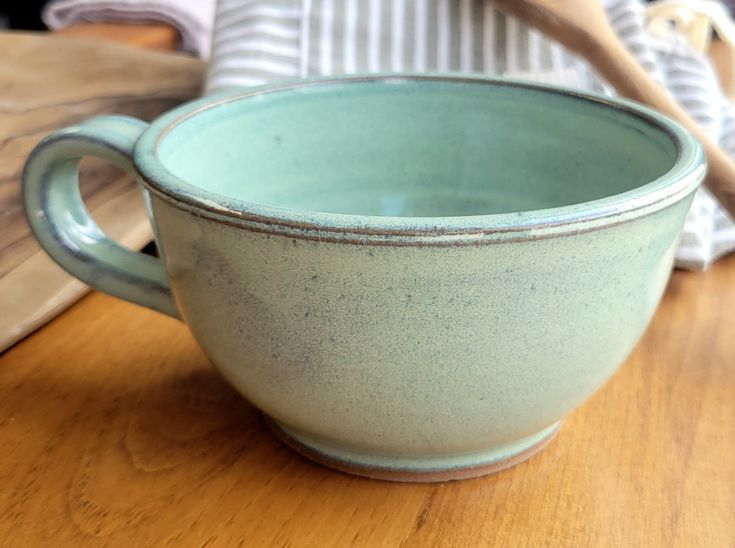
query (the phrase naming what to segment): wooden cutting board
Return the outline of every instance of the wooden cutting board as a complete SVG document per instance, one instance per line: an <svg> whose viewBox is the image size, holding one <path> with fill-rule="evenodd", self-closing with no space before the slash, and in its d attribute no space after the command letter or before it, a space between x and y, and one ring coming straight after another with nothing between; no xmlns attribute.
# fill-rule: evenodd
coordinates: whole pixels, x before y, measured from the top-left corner
<svg viewBox="0 0 735 548"><path fill-rule="evenodd" d="M0 195L0 352L61 312L90 289L63 271L38 246L24 218L21 203L21 173L26 158L35 144L50 132L96 115L112 113L132 115L148 120L180 103L197 96L201 88L203 69L201 61L179 54L154 52L105 42L29 33L1 33L0 38ZM84 159L81 172L82 191L89 208L103 229L118 242L131 248L140 248L151 240L151 232L136 182L128 175L100 161Z"/></svg>

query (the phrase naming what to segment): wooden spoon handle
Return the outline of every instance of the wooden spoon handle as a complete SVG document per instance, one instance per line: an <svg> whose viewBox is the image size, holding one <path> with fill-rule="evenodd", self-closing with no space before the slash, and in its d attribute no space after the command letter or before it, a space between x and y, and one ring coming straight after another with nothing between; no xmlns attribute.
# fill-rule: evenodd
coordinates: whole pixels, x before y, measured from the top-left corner
<svg viewBox="0 0 735 548"><path fill-rule="evenodd" d="M587 58L594 66L616 89L621 95L652 107L676 120L693 133L703 145L707 156L708 168L705 184L719 200L727 211L735 218L735 162L715 143L709 138L695 121L689 116L664 87L657 82L646 72L615 35L599 36L595 37L601 42L600 46L587 51Z"/></svg>

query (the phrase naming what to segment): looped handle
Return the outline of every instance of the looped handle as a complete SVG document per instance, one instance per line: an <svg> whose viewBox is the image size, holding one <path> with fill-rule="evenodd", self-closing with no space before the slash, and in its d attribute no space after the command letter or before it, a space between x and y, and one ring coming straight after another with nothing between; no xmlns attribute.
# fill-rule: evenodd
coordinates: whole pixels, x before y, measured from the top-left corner
<svg viewBox="0 0 735 548"><path fill-rule="evenodd" d="M122 247L107 237L93 220L83 203L79 189L78 173L79 161L84 156L94 156L111 162L137 178L132 163L132 152L136 141L148 125L143 121L125 116L102 116L51 134L37 145L29 157L23 173L23 202L30 227L43 248L62 268L89 285L106 293L167 314L176 318L180 318L161 260Z"/></svg>

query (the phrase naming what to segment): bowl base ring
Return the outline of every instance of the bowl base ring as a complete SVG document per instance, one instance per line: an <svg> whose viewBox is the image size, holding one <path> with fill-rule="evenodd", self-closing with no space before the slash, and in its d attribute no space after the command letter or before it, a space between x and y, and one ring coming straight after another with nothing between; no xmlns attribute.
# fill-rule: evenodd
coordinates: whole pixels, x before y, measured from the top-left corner
<svg viewBox="0 0 735 548"><path fill-rule="evenodd" d="M537 433L517 441L484 451L449 457L438 457L423 459L400 459L370 455L362 455L330 446L298 433L269 417L265 416L267 424L279 439L289 447L303 456L322 465L350 474L376 479L400 482L439 482L474 478L494 473L523 462L543 449L554 437L560 428L562 421L557 422Z"/></svg>

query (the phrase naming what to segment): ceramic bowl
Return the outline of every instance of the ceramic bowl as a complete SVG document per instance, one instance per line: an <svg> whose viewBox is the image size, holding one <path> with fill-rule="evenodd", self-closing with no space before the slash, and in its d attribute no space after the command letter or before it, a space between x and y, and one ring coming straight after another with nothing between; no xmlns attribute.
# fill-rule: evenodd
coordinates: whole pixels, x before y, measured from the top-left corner
<svg viewBox="0 0 735 548"><path fill-rule="evenodd" d="M564 417L593 394L625 360L648 325L666 285L676 246L691 200L706 170L701 148L685 130L662 116L632 103L527 83L448 76L370 76L304 81L202 99L172 111L150 125L125 117L101 117L50 136L33 152L25 171L25 202L31 226L48 252L67 270L101 290L181 318L219 371L265 414L278 435L307 456L339 469L378 478L425 481L462 478L492 472L530 456L552 438ZM104 237L89 218L78 197L75 167L79 157L90 154L107 158L137 173L149 204L161 261L122 249Z"/></svg>

